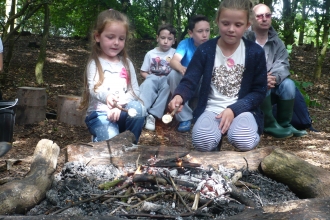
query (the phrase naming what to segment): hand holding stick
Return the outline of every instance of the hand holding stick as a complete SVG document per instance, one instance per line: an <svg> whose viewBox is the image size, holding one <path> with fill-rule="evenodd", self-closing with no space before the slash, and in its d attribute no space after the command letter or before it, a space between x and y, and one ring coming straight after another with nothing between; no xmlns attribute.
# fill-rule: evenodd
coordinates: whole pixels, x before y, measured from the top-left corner
<svg viewBox="0 0 330 220"><path fill-rule="evenodd" d="M170 113L165 114L162 118L163 123L167 124L171 122L173 118L173 117L179 108L181 106L176 106L174 110L169 114Z"/></svg>
<svg viewBox="0 0 330 220"><path fill-rule="evenodd" d="M124 108L123 109L120 105L119 106L115 100L114 102L114 106L122 111L127 112L129 116L134 117L137 115L137 111L133 108L128 109L128 110Z"/></svg>

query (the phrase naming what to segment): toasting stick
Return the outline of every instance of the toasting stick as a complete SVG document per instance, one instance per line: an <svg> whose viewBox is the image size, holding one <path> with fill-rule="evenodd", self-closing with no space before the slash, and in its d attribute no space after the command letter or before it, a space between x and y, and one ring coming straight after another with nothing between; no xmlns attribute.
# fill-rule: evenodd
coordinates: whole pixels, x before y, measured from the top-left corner
<svg viewBox="0 0 330 220"><path fill-rule="evenodd" d="M171 122L173 118L173 117L178 109L179 109L180 106L176 106L176 108L170 113L165 114L162 118L163 123L167 124Z"/></svg>
<svg viewBox="0 0 330 220"><path fill-rule="evenodd" d="M128 110L124 108L123 109L120 105L116 104L118 103L114 101L114 106L119 109L128 113L129 116L134 117L137 115L137 111L133 108L128 109Z"/></svg>

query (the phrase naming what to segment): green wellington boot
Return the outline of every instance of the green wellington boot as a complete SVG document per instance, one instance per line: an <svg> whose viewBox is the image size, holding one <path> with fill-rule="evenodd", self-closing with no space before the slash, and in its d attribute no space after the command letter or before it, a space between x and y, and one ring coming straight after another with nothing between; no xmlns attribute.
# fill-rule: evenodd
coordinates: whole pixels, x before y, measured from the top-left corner
<svg viewBox="0 0 330 220"><path fill-rule="evenodd" d="M264 133L268 134L276 138L287 138L292 136L293 135L291 129L281 127L277 122L273 115L272 110L271 100L271 96L270 95L266 97L261 105L261 110L263 111L264 115Z"/></svg>
<svg viewBox="0 0 330 220"><path fill-rule="evenodd" d="M294 137L300 137L308 134L307 133L305 130L298 130L293 127L290 123L292 118L293 112L294 99L290 100L278 100L277 105L277 120L278 124L284 128L286 128L290 129Z"/></svg>

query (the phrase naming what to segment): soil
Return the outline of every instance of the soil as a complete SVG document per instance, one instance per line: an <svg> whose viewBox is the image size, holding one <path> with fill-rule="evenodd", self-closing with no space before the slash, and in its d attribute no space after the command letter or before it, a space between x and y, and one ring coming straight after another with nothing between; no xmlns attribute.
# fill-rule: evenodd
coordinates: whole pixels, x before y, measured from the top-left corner
<svg viewBox="0 0 330 220"><path fill-rule="evenodd" d="M5 100L14 100L17 95L18 87L26 86L47 88L47 112L56 113L58 95L73 95L80 96L83 85L83 74L89 51L88 41L84 39L56 38L50 38L47 47L47 60L44 67L44 85L36 85L34 72L39 50L38 45L41 37L35 36L25 36L19 38L15 45L15 49L8 73L2 76L1 89ZM321 105L309 109L313 122L313 127L321 132L314 132L308 131L308 135L300 138L277 139L263 134L258 148L269 146L276 146L293 153L310 163L330 171L330 96L329 83L330 53L328 52L324 62L322 77L317 81L313 79L313 74L316 57L316 49L305 46L293 47L290 60L293 79L304 82L313 82L313 86L309 86L306 90L311 100L317 101ZM29 163L22 163L14 166L7 172L5 159L30 159L37 144L41 139L49 139L55 142L61 149L58 161L58 172L65 162L65 150L67 145L79 142L91 142L91 136L85 126L71 126L64 123L60 123L55 119L48 118L39 123L20 126L14 125L13 147L7 154L0 159L0 178L23 178L29 170ZM176 131L177 122L174 121L167 126L160 121L156 122L156 131L143 130L139 143L140 145L157 146L180 146L193 149L191 142L191 132L181 133ZM155 46L155 41L135 39L129 42L129 53L138 74L144 57L145 53ZM224 137L221 150L235 150ZM139 82L143 81L137 73ZM4 44L6 53L8 47ZM37 47L29 47L30 44Z"/></svg>

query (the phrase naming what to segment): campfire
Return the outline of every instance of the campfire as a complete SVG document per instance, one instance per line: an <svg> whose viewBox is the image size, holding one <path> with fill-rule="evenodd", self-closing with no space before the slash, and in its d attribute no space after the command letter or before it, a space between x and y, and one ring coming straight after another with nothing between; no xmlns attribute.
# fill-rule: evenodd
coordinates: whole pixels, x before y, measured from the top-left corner
<svg viewBox="0 0 330 220"><path fill-rule="evenodd" d="M45 201L31 210L28 215L54 215L115 216L123 218L149 218L172 219L183 217L195 216L199 219L212 219L216 217L234 215L242 211L246 205L253 206L259 206L262 199L254 196L252 190L260 190L259 186L237 180L242 177L242 172L226 168L221 165L217 167L204 167L194 158L188 154L176 158L161 160L154 156L149 159L147 164L140 164L138 157L135 164L126 164L121 170L111 165L87 166L83 163L75 162L67 163L60 174L56 175L52 189L47 192ZM288 200L296 197L286 189L282 195ZM235 185L243 186L247 191L251 186L250 192L242 193ZM266 185L273 181L263 177L264 181L269 181ZM280 186L281 190L286 187ZM251 196L256 197L251 200Z"/></svg>
<svg viewBox="0 0 330 220"><path fill-rule="evenodd" d="M300 216L329 216L327 182L328 172L278 148L273 147L256 149L249 152L235 152L227 151L202 153L178 147L163 147L141 146L132 144L134 135L130 133L123 133L108 141L93 143L78 143L67 146L67 160L61 172L54 175L59 148L56 143L46 139L41 140L36 147L31 163L30 172L22 180L14 180L0 186L0 211L2 215L15 214L21 214L41 218L46 215L61 217L71 216L91 218L90 216L123 219L139 218L146 219L237 219L248 218L252 219L280 217L286 219L294 213L298 220ZM265 173L268 177L261 175L258 171ZM6 168L10 169L9 161ZM280 179L282 183L275 182Z"/></svg>

